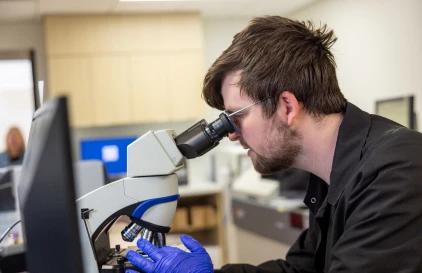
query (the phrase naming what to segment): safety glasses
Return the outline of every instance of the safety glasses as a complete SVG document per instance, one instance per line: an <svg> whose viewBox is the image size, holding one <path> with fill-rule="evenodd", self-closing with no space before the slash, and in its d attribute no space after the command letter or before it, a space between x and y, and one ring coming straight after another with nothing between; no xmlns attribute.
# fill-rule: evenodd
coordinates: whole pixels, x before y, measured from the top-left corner
<svg viewBox="0 0 422 273"><path fill-rule="evenodd" d="M225 111L224 112L228 119L230 123L233 127L236 132L240 134L241 132L240 127L241 129L241 119L242 121L241 115L243 111L255 105L263 102L272 97L268 97L264 99L253 103L236 111L232 113Z"/></svg>

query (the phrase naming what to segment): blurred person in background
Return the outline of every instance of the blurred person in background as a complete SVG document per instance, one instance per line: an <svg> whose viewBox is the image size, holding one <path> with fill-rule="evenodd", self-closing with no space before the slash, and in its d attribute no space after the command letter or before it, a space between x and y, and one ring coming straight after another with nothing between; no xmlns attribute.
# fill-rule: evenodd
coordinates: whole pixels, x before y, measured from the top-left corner
<svg viewBox="0 0 422 273"><path fill-rule="evenodd" d="M0 153L0 168L2 168L14 165L22 165L25 151L25 143L21 131L17 127L13 127L9 129L6 138L6 151Z"/></svg>

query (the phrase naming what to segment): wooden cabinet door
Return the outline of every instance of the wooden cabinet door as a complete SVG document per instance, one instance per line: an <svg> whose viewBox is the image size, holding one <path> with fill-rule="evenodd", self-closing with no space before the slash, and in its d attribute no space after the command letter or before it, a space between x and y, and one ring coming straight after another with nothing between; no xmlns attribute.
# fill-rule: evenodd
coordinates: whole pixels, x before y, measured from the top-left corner
<svg viewBox="0 0 422 273"><path fill-rule="evenodd" d="M202 20L200 14L196 13L197 14L174 14L170 16L161 16L161 25L160 29L161 43L157 45L158 49L166 51L201 50L203 49L203 45Z"/></svg>
<svg viewBox="0 0 422 273"><path fill-rule="evenodd" d="M129 58L125 56L101 56L99 57L93 57L90 59L92 71L92 93L95 100L94 104L95 114L95 125L102 126L125 124L131 123L132 119L131 115L132 111L131 97L129 87Z"/></svg>
<svg viewBox="0 0 422 273"><path fill-rule="evenodd" d="M158 54L149 54L133 56L131 59L131 84L132 96L133 122L167 122L171 120L170 113L170 109L171 97L168 92L167 81L168 59L168 55Z"/></svg>
<svg viewBox="0 0 422 273"><path fill-rule="evenodd" d="M95 116L94 111L94 103L90 78L89 65L87 58L67 57L55 57L49 59L49 96L54 97L62 95L65 95L69 97L70 121L73 126L80 127L90 126L94 125Z"/></svg>
<svg viewBox="0 0 422 273"><path fill-rule="evenodd" d="M50 67L49 79L52 94L65 94L71 96L73 107L72 119L75 126L105 126L134 123L167 122L197 119L203 116L205 105L201 98L201 83L203 79L203 41L201 17L198 13L184 14L92 16L88 15L82 16L46 16L45 21L45 36L46 52Z"/></svg>
<svg viewBox="0 0 422 273"><path fill-rule="evenodd" d="M169 95L171 99L170 115L174 121L195 120L199 118L203 118L205 106L205 102L201 98L203 75L202 53L198 50L192 50L190 51L182 52L172 55L169 60L168 71L168 83Z"/></svg>

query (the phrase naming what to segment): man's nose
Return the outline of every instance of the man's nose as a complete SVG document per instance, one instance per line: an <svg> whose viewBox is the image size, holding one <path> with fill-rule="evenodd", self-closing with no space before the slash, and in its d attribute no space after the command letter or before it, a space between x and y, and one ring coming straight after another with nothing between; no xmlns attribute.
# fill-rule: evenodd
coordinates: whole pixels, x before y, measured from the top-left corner
<svg viewBox="0 0 422 273"><path fill-rule="evenodd" d="M228 134L228 138L232 141L237 141L239 139L240 135L240 134L236 132L234 133L230 133Z"/></svg>

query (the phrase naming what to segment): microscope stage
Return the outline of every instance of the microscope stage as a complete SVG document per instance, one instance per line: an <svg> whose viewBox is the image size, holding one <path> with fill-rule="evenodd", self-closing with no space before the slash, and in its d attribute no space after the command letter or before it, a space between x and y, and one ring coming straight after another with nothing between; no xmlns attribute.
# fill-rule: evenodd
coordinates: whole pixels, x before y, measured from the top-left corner
<svg viewBox="0 0 422 273"><path fill-rule="evenodd" d="M133 265L128 261L126 257L126 253L130 250L132 250L136 251L140 254L147 258L149 257L145 254L135 246L131 246L133 247L129 247L126 249L122 249L118 251L115 250L117 249L112 249L112 253L109 257L108 261L101 267L101 273L124 273L126 270L131 269L141 273L145 273Z"/></svg>

